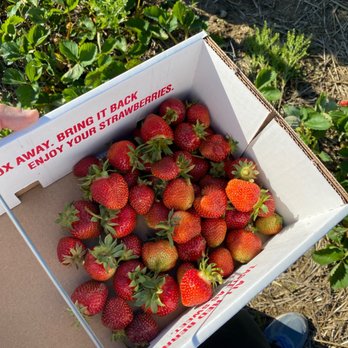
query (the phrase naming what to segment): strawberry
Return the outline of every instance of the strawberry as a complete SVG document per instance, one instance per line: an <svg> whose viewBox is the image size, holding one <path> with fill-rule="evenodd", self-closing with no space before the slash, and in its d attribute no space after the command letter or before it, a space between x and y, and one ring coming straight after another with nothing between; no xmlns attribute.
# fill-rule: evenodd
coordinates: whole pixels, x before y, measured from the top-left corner
<svg viewBox="0 0 348 348"><path fill-rule="evenodd" d="M163 222L157 225L157 229L161 229L157 234L157 235L168 238L168 239L172 246L174 242L180 244L185 243L194 237L201 233L201 226L200 217L187 211L176 211L172 210L169 214L166 222Z"/></svg>
<svg viewBox="0 0 348 348"><path fill-rule="evenodd" d="M194 203L194 207L196 211L201 217L210 218L217 218L221 217L225 213L227 205L227 198L225 193L223 189L216 186L206 186L201 190L201 194L195 198Z"/></svg>
<svg viewBox="0 0 348 348"><path fill-rule="evenodd" d="M283 219L279 214L275 213L271 215L266 217L258 217L255 222L255 226L258 232L259 232L265 235L272 235L276 234L282 230L283 226Z"/></svg>
<svg viewBox="0 0 348 348"><path fill-rule="evenodd" d="M192 152L196 150L200 147L202 139L205 139L206 134L205 129L207 127L197 121L196 125L184 122L179 124L174 131L174 142L176 146L180 149L185 151Z"/></svg>
<svg viewBox="0 0 348 348"><path fill-rule="evenodd" d="M191 307L202 304L207 301L211 298L213 294L213 290L216 285L222 283L222 278L219 269L212 264L207 264L207 259L204 259L200 262L199 269L190 269L185 272L179 285L180 286L181 300L182 304L187 307Z"/></svg>
<svg viewBox="0 0 348 348"><path fill-rule="evenodd" d="M151 272L135 271L130 276L135 287L135 292L134 296L135 300L135 305L143 308L145 312L156 314L159 316L165 316L176 310L178 306L180 298L179 287L174 278L167 274L162 275L154 274Z"/></svg>
<svg viewBox="0 0 348 348"><path fill-rule="evenodd" d="M59 262L65 265L69 266L73 264L77 267L82 264L86 251L86 247L81 240L73 237L62 237L59 241L57 247L57 255Z"/></svg>
<svg viewBox="0 0 348 348"><path fill-rule="evenodd" d="M173 156L176 162L178 162L180 159L180 157L182 161L185 161L189 164L187 165L192 165L192 157L193 157L190 152L182 150L178 150L173 153Z"/></svg>
<svg viewBox="0 0 348 348"><path fill-rule="evenodd" d="M262 242L261 238L252 232L242 229L227 233L225 241L226 241L226 245L232 255L233 259L241 263L247 263L259 253L262 249Z"/></svg>
<svg viewBox="0 0 348 348"><path fill-rule="evenodd" d="M201 232L207 243L207 246L213 248L218 246L224 241L226 234L227 230L227 226L225 220L222 218L214 218L210 219L202 219L201 225L202 229L202 231Z"/></svg>
<svg viewBox="0 0 348 348"><path fill-rule="evenodd" d="M241 212L235 209L227 209L225 215L225 221L227 225L227 229L241 229L245 228L248 224L251 218L251 216L250 212Z"/></svg>
<svg viewBox="0 0 348 348"><path fill-rule="evenodd" d="M154 114L149 114L145 119L142 125L140 130L141 136L145 144L139 145L138 150L142 155L144 162L148 162L152 163L161 159L163 154L168 155L173 154L169 146L173 143L174 135L172 130L170 127L162 117Z"/></svg>
<svg viewBox="0 0 348 348"><path fill-rule="evenodd" d="M118 339L125 336L124 329L132 322L133 318L133 313L132 309L125 300L119 297L112 297L107 299L106 303L102 312L101 321L103 325L113 331L113 340Z"/></svg>
<svg viewBox="0 0 348 348"><path fill-rule="evenodd" d="M135 169L128 172L124 173L123 172L123 177L127 184L129 188L130 188L136 185L138 182L139 175L140 173L138 169Z"/></svg>
<svg viewBox="0 0 348 348"><path fill-rule="evenodd" d="M187 108L187 122L194 124L198 121L208 127L210 126L211 120L210 114L208 108L204 105L200 103L196 103L191 105Z"/></svg>
<svg viewBox="0 0 348 348"><path fill-rule="evenodd" d="M213 177L212 175L208 174L206 174L199 182L200 187L202 188L206 186L217 186L223 189L224 190L227 184L227 180L221 177Z"/></svg>
<svg viewBox="0 0 348 348"><path fill-rule="evenodd" d="M257 203L253 208L252 216L254 220L258 217L265 217L272 216L275 212L275 202L272 194L270 193L266 190L262 189L261 192L260 197Z"/></svg>
<svg viewBox="0 0 348 348"><path fill-rule="evenodd" d="M170 156L165 156L160 160L156 162L154 162L151 166L151 173L156 177L163 180L168 181L174 179L179 175L180 171L180 169L176 162L174 158Z"/></svg>
<svg viewBox="0 0 348 348"><path fill-rule="evenodd" d="M84 267L86 271L92 279L100 281L104 281L110 279L114 274L117 268L120 261L127 260L131 259L135 257L130 251L126 251L125 247L123 243L117 244L117 240L113 238L109 233L105 238L104 241L100 241L98 245L89 250L85 258Z"/></svg>
<svg viewBox="0 0 348 348"><path fill-rule="evenodd" d="M138 260L130 260L120 263L115 273L113 280L113 288L116 294L120 297L127 301L133 300L134 288L131 284L131 280L129 274L133 272L138 266L138 269L143 269L144 267L143 263Z"/></svg>
<svg viewBox="0 0 348 348"><path fill-rule="evenodd" d="M176 125L180 123L184 120L186 113L186 108L184 103L180 99L176 98L169 98L162 102L159 106L159 115L163 117L166 121L166 122L172 126Z"/></svg>
<svg viewBox="0 0 348 348"><path fill-rule="evenodd" d="M177 280L180 285L183 276L186 271L190 269L195 269L195 267L193 263L189 262L182 262L178 267L176 273Z"/></svg>
<svg viewBox="0 0 348 348"><path fill-rule="evenodd" d="M140 238L136 235L132 233L120 239L120 242L124 244L126 249L131 251L133 255L140 257L141 257L142 245L143 244Z"/></svg>
<svg viewBox="0 0 348 348"><path fill-rule="evenodd" d="M147 214L145 215L144 216L147 226L152 229L156 229L156 226L162 222L167 221L168 215L170 211L162 202L157 202L155 201Z"/></svg>
<svg viewBox="0 0 348 348"><path fill-rule="evenodd" d="M256 164L251 160L247 158L243 157L233 160L226 160L224 164L224 168L227 176L230 179L236 178L244 180L253 182L255 180L259 173Z"/></svg>
<svg viewBox="0 0 348 348"><path fill-rule="evenodd" d="M101 312L102 312L106 302L108 294L108 290L107 286L103 283L93 280L89 280L79 285L73 292L71 296L71 299L79 309L82 315L92 316Z"/></svg>
<svg viewBox="0 0 348 348"><path fill-rule="evenodd" d="M185 210L189 209L192 205L194 200L194 192L193 187L190 181L182 178L176 178L168 183L166 187L163 192L163 204L169 209L181 210Z"/></svg>
<svg viewBox="0 0 348 348"><path fill-rule="evenodd" d="M192 156L192 165L194 165L193 169L189 172L190 175L192 179L192 181L197 182L199 181L208 173L210 166L209 162L205 159L200 157L194 156Z"/></svg>
<svg viewBox="0 0 348 348"><path fill-rule="evenodd" d="M138 215L146 215L149 211L153 203L155 198L155 194L154 190L145 183L140 181L139 183L131 188L129 192L129 203L133 208Z"/></svg>
<svg viewBox="0 0 348 348"><path fill-rule="evenodd" d="M136 148L135 144L128 140L121 140L112 144L109 148L107 152L106 156L110 164L114 167L119 171L123 173L128 172L132 169L132 165L131 160L129 153Z"/></svg>
<svg viewBox="0 0 348 348"><path fill-rule="evenodd" d="M92 220L92 213L97 213L98 209L94 203L84 200L77 200L65 206L64 211L60 213L56 221L59 224L70 232L73 237L83 240L98 237L101 232L101 227L99 223Z"/></svg>
<svg viewBox="0 0 348 348"><path fill-rule="evenodd" d="M132 322L125 328L126 335L130 341L134 344L141 346L145 346L158 335L159 331L158 325L151 315L147 313L138 312L134 314L134 318Z"/></svg>
<svg viewBox="0 0 348 348"><path fill-rule="evenodd" d="M228 183L226 187L226 193L233 206L239 211L244 212L252 212L253 208L258 201L260 197L261 191L260 187L255 183L239 179L231 179Z"/></svg>
<svg viewBox="0 0 348 348"><path fill-rule="evenodd" d="M101 166L100 160L95 156L91 155L89 156L87 156L78 161L73 167L73 174L77 177L82 177L80 178L87 176L89 172L89 168L93 165Z"/></svg>
<svg viewBox="0 0 348 348"><path fill-rule="evenodd" d="M179 257L180 260L185 261L191 261L193 262L199 260L205 253L206 245L206 241L203 236L200 234L185 243L181 244L177 244L177 248Z"/></svg>
<svg viewBox="0 0 348 348"><path fill-rule="evenodd" d="M208 255L209 259L209 263L213 263L221 270L220 272L223 278L226 278L232 274L234 269L234 263L231 254L227 248L222 247L218 247L210 251Z"/></svg>
<svg viewBox="0 0 348 348"><path fill-rule="evenodd" d="M159 240L145 242L142 247L142 259L146 267L153 271L158 273L162 272L166 272L174 267L178 258L178 254L177 250L175 246L170 244L168 240L159 239Z"/></svg>
<svg viewBox="0 0 348 348"><path fill-rule="evenodd" d="M215 134L209 136L204 140L202 142L200 146L199 145L199 150L203 157L214 162L219 162L224 161L231 152L231 145L229 141L225 137L220 134Z"/></svg>

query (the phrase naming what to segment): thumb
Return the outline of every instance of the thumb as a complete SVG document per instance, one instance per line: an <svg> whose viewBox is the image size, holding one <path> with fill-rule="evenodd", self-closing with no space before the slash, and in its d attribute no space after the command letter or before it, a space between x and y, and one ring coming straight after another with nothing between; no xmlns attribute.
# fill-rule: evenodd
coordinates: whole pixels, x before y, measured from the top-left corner
<svg viewBox="0 0 348 348"><path fill-rule="evenodd" d="M39 117L39 113L38 110L25 110L14 107L8 106L0 103L0 128L8 128L12 130L17 131L25 128L37 121Z"/></svg>

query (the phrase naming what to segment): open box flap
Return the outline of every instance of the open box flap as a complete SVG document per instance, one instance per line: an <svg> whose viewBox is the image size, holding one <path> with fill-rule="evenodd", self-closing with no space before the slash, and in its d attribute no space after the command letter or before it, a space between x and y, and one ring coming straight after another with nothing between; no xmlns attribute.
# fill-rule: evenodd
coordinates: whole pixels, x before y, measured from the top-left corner
<svg viewBox="0 0 348 348"><path fill-rule="evenodd" d="M151 347L155 348L172 347L189 348L200 344L215 332L217 327L220 327L243 307L276 277L283 272L311 247L320 238L346 215L348 214L348 204L321 214L316 215L296 222L286 228L267 242L267 248L247 264L242 266L229 277L217 290L215 296L206 303L188 310L157 338L152 342Z"/></svg>

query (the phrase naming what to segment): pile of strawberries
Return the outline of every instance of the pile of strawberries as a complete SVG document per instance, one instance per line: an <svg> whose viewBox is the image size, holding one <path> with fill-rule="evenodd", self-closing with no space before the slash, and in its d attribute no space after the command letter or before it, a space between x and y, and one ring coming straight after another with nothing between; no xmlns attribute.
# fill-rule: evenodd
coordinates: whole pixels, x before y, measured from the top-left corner
<svg viewBox="0 0 348 348"><path fill-rule="evenodd" d="M101 312L102 324L111 329L113 338L117 339L126 337L133 344L147 344L158 334L159 329L155 318L167 315L181 306L190 307L202 304L211 298L215 287L232 274L238 265L248 262L262 250L262 240L259 234L274 235L282 229L282 217L275 212L275 203L271 193L257 182L258 171L255 163L250 158L234 156L237 145L230 137L215 132L211 127L211 118L208 108L201 103L185 104L181 99L171 98L162 102L156 114L151 113L135 128L131 138L116 141L107 149L106 158L100 159L92 155L82 159L73 167L73 173L81 179L82 198L67 205L57 220L71 235L60 238L57 248L58 259L63 265L81 264L91 279L76 288L70 297L84 315L91 316Z"/></svg>

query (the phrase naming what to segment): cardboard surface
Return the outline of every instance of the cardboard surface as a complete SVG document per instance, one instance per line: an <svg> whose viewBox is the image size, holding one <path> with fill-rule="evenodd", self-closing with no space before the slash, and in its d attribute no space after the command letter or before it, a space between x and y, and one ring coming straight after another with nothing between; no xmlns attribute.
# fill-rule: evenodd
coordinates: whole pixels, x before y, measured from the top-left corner
<svg viewBox="0 0 348 348"><path fill-rule="evenodd" d="M66 203L81 197L77 181L69 172L74 164L85 155L98 152L115 139L123 138L147 112L155 110L159 103L168 97L175 96L203 101L209 107L216 130L232 136L239 143L240 151L254 159L260 166L260 182L274 194L278 212L285 217L286 227L281 233L265 243L263 251L248 264L240 268L217 290L213 299L199 307L187 310L177 318L178 312L167 318L158 320L164 329L153 343L152 347L193 347L202 342L298 258L348 213L347 195L338 193L337 184L330 174L323 176L313 156L309 156L305 148L299 147L292 134L272 117L275 112L260 96L222 53L205 41L202 33L178 45L43 117L36 126L27 131L17 133L0 143L0 193L11 207L18 205L13 211L36 247L68 294L88 277L84 270L67 269L56 260L56 245L63 232L54 221ZM0 219L0 253L3 266L0 271L4 283L0 290L0 295L4 302L0 323L0 341L7 347L88 347L92 345L85 332L72 326L73 319L65 312L66 305L5 214ZM98 316L90 321L91 326L105 347L120 346L110 342L110 332L102 326ZM19 197L15 194L36 181L46 188L37 186Z"/></svg>

